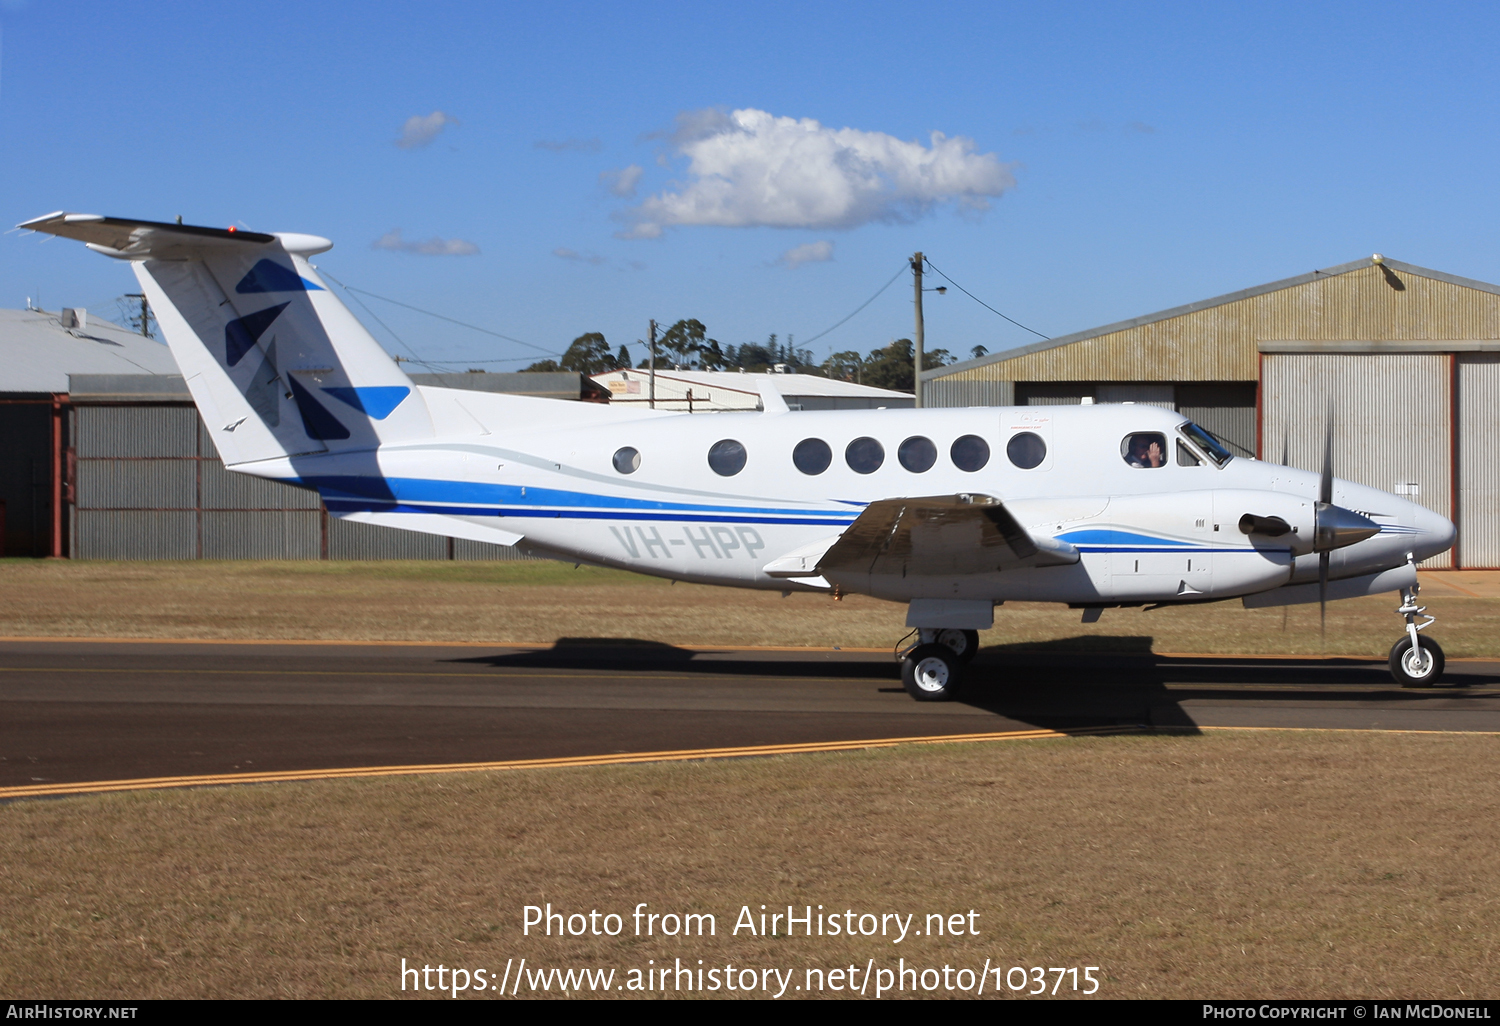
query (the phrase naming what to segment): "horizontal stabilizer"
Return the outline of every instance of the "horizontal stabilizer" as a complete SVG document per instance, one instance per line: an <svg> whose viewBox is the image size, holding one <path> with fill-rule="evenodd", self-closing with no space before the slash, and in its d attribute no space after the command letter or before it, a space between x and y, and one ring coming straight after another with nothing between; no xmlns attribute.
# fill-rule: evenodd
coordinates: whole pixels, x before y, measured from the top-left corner
<svg viewBox="0 0 1500 1026"><path fill-rule="evenodd" d="M474 524L466 519L438 514L375 512L355 512L335 515L344 520L416 532L509 546L513 546L522 540L524 535L486 525Z"/></svg>
<svg viewBox="0 0 1500 1026"><path fill-rule="evenodd" d="M231 228L221 229L60 211L18 224L19 229L39 231L80 241L108 255L132 259L174 259L190 251L241 248L275 242L276 236Z"/></svg>

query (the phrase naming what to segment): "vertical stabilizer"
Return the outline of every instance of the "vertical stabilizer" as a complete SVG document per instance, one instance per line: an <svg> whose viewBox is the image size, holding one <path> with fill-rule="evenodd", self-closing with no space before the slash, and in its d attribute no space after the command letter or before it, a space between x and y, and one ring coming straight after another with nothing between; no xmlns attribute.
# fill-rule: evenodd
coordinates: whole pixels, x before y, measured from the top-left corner
<svg viewBox="0 0 1500 1026"><path fill-rule="evenodd" d="M383 442L430 437L433 425L422 397L392 359L318 277L306 257L332 247L328 240L306 235L273 235L61 213L25 223L22 227L78 239L99 253L130 261L226 466L285 456L371 448Z"/></svg>

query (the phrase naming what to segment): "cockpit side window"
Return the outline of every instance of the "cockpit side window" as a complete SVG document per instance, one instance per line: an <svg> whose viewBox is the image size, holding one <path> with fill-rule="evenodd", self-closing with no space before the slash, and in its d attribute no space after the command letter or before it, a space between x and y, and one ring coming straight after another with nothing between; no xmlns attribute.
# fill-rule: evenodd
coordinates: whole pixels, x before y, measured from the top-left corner
<svg viewBox="0 0 1500 1026"><path fill-rule="evenodd" d="M1176 443L1176 461L1179 466L1194 467L1202 465L1202 461L1180 438Z"/></svg>
<svg viewBox="0 0 1500 1026"><path fill-rule="evenodd" d="M1126 436L1121 442L1121 455L1127 464L1136 468L1159 468L1166 465L1168 449L1165 436L1158 432L1137 432Z"/></svg>
<svg viewBox="0 0 1500 1026"><path fill-rule="evenodd" d="M1233 458L1233 454L1217 438L1201 427L1187 420L1178 427L1181 433L1218 466L1222 467Z"/></svg>

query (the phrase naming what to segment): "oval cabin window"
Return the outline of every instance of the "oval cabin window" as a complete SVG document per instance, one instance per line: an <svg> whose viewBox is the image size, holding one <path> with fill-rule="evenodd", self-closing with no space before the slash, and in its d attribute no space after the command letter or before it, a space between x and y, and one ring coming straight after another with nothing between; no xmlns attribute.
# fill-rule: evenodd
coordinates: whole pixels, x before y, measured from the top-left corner
<svg viewBox="0 0 1500 1026"><path fill-rule="evenodd" d="M823 439L809 438L798 443L793 451L792 457L794 465L801 472L808 475L819 475L826 471L831 464L832 456L831 448Z"/></svg>
<svg viewBox="0 0 1500 1026"><path fill-rule="evenodd" d="M990 457L990 448L984 439L976 435L965 435L955 440L950 449L950 457L955 467L966 472L976 472L986 466Z"/></svg>
<svg viewBox="0 0 1500 1026"><path fill-rule="evenodd" d="M715 443L708 452L708 463L712 470L721 476L734 476L744 468L747 458L746 450L742 443L735 440L722 440Z"/></svg>

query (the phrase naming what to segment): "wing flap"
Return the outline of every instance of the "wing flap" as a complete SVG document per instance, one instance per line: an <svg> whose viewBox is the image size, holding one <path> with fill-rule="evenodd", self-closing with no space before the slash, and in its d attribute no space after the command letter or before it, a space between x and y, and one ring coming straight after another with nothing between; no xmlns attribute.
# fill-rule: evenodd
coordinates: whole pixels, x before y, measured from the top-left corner
<svg viewBox="0 0 1500 1026"><path fill-rule="evenodd" d="M870 504L815 565L819 574L846 573L881 575L944 576L980 574L1027 566L1067 565L1078 562L1079 554L1073 546L1052 538L1035 538L1021 526L998 498L974 494L881 500Z"/></svg>

